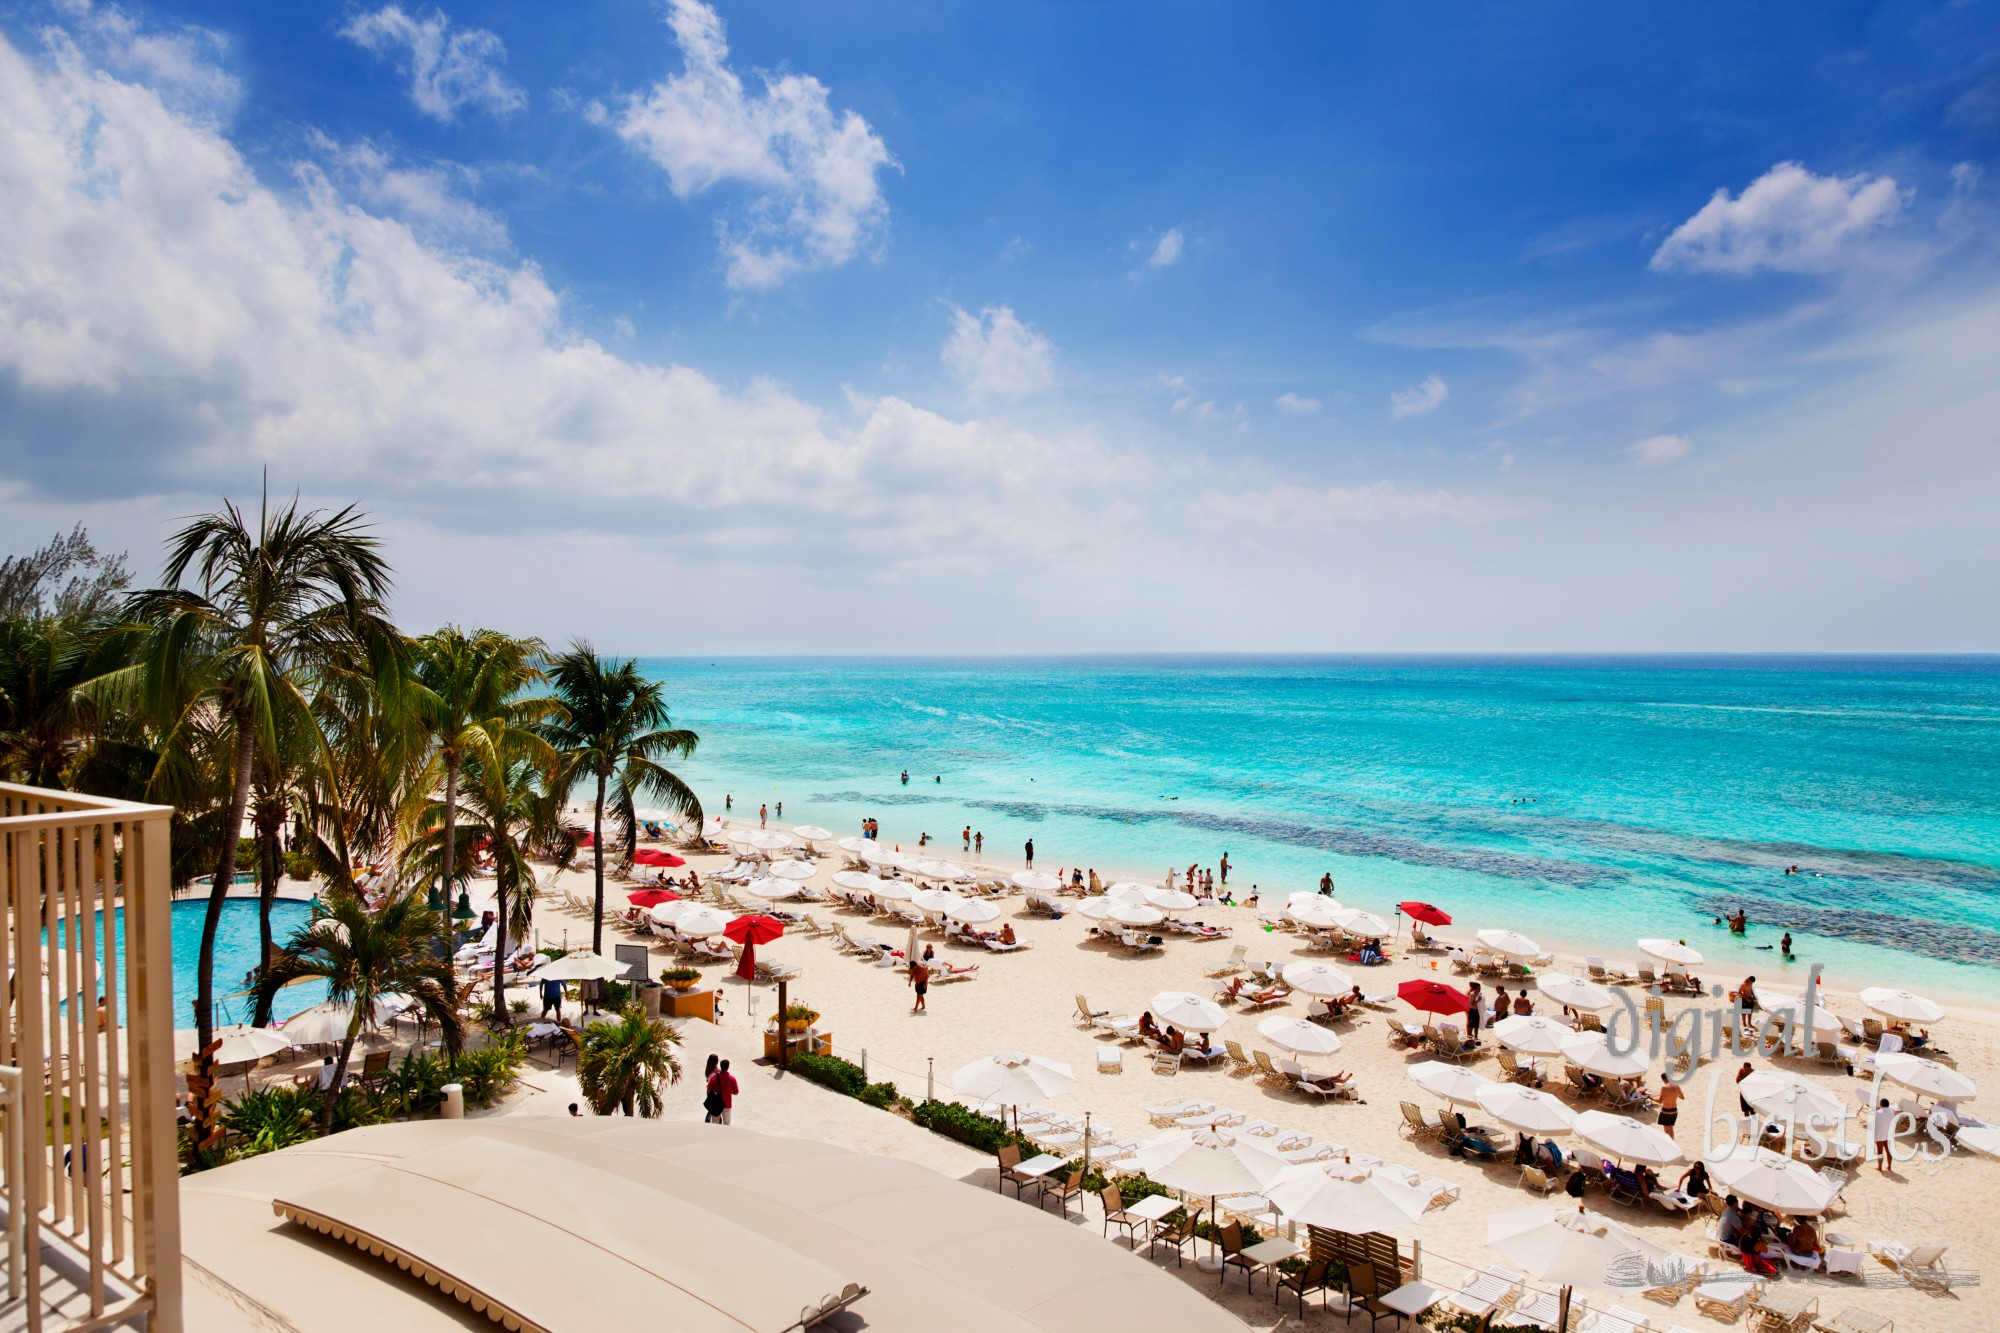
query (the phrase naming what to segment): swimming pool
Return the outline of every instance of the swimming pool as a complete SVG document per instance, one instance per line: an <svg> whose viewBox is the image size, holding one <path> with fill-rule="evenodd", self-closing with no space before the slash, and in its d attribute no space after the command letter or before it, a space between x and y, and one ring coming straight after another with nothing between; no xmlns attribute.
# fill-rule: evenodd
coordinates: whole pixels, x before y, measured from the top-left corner
<svg viewBox="0 0 2000 1333"><path fill-rule="evenodd" d="M259 962L258 902L253 899L225 900L215 945L216 1023L220 1025L249 1020L254 1010L245 991L245 977ZM174 1027L193 1027L200 943L207 901L194 899L171 904ZM310 919L309 903L281 899L272 905L273 939L282 944ZM326 997L325 983L313 982L286 988L274 1004L274 1016L283 1020ZM102 912L98 914L97 956L103 958ZM124 939L123 909L118 908L116 925L121 943ZM124 998L120 995L120 1013L124 1017Z"/></svg>

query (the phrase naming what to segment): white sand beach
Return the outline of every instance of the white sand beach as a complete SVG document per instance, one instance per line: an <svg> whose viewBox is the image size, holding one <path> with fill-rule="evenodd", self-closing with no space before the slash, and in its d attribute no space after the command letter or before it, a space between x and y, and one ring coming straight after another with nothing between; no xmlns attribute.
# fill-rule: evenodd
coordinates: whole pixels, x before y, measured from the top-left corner
<svg viewBox="0 0 2000 1333"><path fill-rule="evenodd" d="M1364 968L1307 949L1304 938L1260 925L1256 910L1207 904L1183 914L1232 931L1226 940L1168 934L1159 950L1139 955L1091 936L1071 897L1061 920L1031 914L1019 892L996 901L1026 948L1001 955L925 932L944 960L978 968L972 979L931 986L927 1013L914 1014L905 972L841 954L831 937L794 930L758 953L799 970L790 997L811 1004L838 1054L866 1065L870 1079L894 1081L906 1096L951 1098L949 1076L970 1061L1001 1051L1022 1050L1068 1063L1078 1082L1050 1103L1109 1137L1147 1139L1161 1134L1146 1108L1193 1099L1410 1169L1459 1191L1417 1224L1425 1280L1446 1288L1498 1259L1485 1245L1488 1216L1537 1203L1508 1154L1484 1167L1406 1135L1403 1101L1434 1115L1442 1104L1410 1081L1407 1068L1428 1056L1392 1045L1389 1021L1423 1021L1406 1003L1361 1009L1329 1026L1342 1048L1303 1062L1315 1072L1352 1071L1360 1101L1328 1102L1231 1068L1228 1059L1156 1074L1142 1045L1124 1043L1120 1071L1098 1072L1095 1055L1111 1038L1085 1028L1077 1006L1136 1015L1162 990L1210 993L1211 977L1241 944L1250 963L1323 959L1351 973L1369 994L1393 994L1399 983L1420 978L1467 984L1442 953L1410 953L1407 921L1386 965ZM1982 1204L2000 1182L2000 1162L1962 1149L1942 1161L1916 1157L1886 1176L1859 1164L1823 1226L1829 1243L1858 1249L1945 1244L1955 1279L1948 1295L1917 1290L1871 1255L1860 1278L1787 1277L1786 1293L1816 1300L1822 1320L1850 1307L1892 1320L1902 1333L1982 1328L2000 1323L2000 1304L1976 1276L2000 1255L2000 1227ZM748 1063L775 1002L775 987L745 985L720 961L703 967L724 1002L720 1029L689 1023L686 1054L697 1075L670 1094L670 1117L700 1118L699 1063L710 1048L732 1057L745 1084L743 1121L785 1134L827 1136L868 1151L910 1155L962 1178L991 1183L991 1160L832 1092ZM2000 1088L1995 1013L1955 1006L1930 1030L1964 1073L1987 1089ZM1710 1217L1614 1203L1596 1191L1589 1203L1671 1253L1702 1260ZM1699 1143L1711 1086L1717 1114L1735 1111L1734 1057L1696 1070L1676 1133L1683 1149ZM1650 1313L1654 1327L1721 1328L1685 1298L1670 1310L1632 1290L1578 1290L1595 1310L1618 1304ZM1301 994L1258 1014L1232 1003L1217 1040L1284 1055L1257 1032L1261 1018L1304 1016L1308 996ZM1836 1067L1792 1058L1753 1063L1799 1075L1850 1108L1869 1084ZM820 901L776 904L902 946L908 927ZM564 1074L541 1071L531 1079L538 1090L503 1107L507 1114L560 1114L574 1095ZM1268 1278L1246 1297L1240 1272L1231 1274L1222 1298L1256 1328L1271 1328L1276 1317ZM543 942L588 947L589 921L543 901L535 919ZM1509 923L1481 918L1476 903L1444 903L1455 922L1435 933L1470 944L1478 930ZM1627 971L1639 960L1632 940L1603 940L1595 951ZM1849 988L1828 988L1822 1004L1855 1019L1867 1013ZM1497 1079L1496 1043L1488 1038L1466 1067ZM588 860L561 876L557 888L588 896ZM809 887L823 888L844 859L836 852L817 860ZM726 856L700 854L689 864L706 879L730 862ZM1583 971L1583 958L1564 955L1537 973ZM608 916L623 908L628 885L607 884ZM1343 904L1390 917L1394 903L1343 899ZM1216 1279L1189 1266L1185 1279L1216 1289ZM606 924L606 946L631 939ZM1669 1018L1695 1002L1669 997ZM1098 1231L1094 1198L1081 1225ZM1546 996L1536 996L1538 1014L1558 1011ZM1647 1084L1657 1091L1661 1066L1654 1063ZM1683 1167L1660 1168L1670 1186ZM1703 976L1733 986L1738 977Z"/></svg>

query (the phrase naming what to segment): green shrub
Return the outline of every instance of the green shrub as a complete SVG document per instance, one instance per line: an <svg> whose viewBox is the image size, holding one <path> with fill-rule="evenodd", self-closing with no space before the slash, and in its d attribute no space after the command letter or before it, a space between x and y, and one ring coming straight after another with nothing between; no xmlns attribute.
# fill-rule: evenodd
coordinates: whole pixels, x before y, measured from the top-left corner
<svg viewBox="0 0 2000 1333"><path fill-rule="evenodd" d="M632 986L628 983L613 981L605 981L599 1001L599 1007L609 1012L621 1013L634 998Z"/></svg>
<svg viewBox="0 0 2000 1333"><path fill-rule="evenodd" d="M312 858L308 853L295 851L284 854L283 861L285 874L291 878L299 880L311 880L316 875L316 867Z"/></svg>
<svg viewBox="0 0 2000 1333"><path fill-rule="evenodd" d="M935 1132L963 1143L980 1151L994 1153L1009 1145L1032 1147L1025 1139L1011 1131L1000 1120L974 1112L956 1103L927 1100L912 1108L912 1117L915 1122Z"/></svg>
<svg viewBox="0 0 2000 1333"><path fill-rule="evenodd" d="M483 1047L462 1052L448 1061L449 1081L461 1083L466 1104L474 1108L489 1106L515 1084L519 1070L526 1060L525 1040L521 1034L511 1032L495 1036Z"/></svg>
<svg viewBox="0 0 2000 1333"><path fill-rule="evenodd" d="M386 1123L394 1118L396 1108L388 1097L375 1089L350 1086L341 1091L334 1104L331 1131L336 1134L348 1129Z"/></svg>
<svg viewBox="0 0 2000 1333"><path fill-rule="evenodd" d="M802 1052L792 1056L787 1064L791 1072L851 1097L860 1098L868 1084L865 1073L857 1064L838 1057Z"/></svg>
<svg viewBox="0 0 2000 1333"><path fill-rule="evenodd" d="M679 966L666 968L660 973L660 978L663 982L686 981L698 981L703 974L694 967Z"/></svg>
<svg viewBox="0 0 2000 1333"><path fill-rule="evenodd" d="M248 1091L225 1107L221 1116L222 1123L236 1138L235 1151L238 1156L259 1155L308 1141L317 1136L321 1103L316 1089L276 1086Z"/></svg>
<svg viewBox="0 0 2000 1333"><path fill-rule="evenodd" d="M382 1085L385 1096L405 1115L421 1115L435 1110L441 1102L443 1085L451 1081L445 1060L413 1050L405 1053L401 1062L392 1066Z"/></svg>
<svg viewBox="0 0 2000 1333"><path fill-rule="evenodd" d="M901 1102L902 1098L893 1082L884 1081L867 1084L858 1095L858 1099L868 1105L881 1109L886 1109Z"/></svg>

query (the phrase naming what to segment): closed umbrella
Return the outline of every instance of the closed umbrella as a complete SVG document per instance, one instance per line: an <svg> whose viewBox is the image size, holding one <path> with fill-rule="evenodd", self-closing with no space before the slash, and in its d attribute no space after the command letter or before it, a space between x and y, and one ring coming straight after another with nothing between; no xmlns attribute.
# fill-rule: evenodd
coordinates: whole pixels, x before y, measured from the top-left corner
<svg viewBox="0 0 2000 1333"><path fill-rule="evenodd" d="M742 946L737 975L745 981L755 981L755 950L758 945L771 942L785 934L785 924L772 916L744 914L728 920L721 928L723 935Z"/></svg>
<svg viewBox="0 0 2000 1333"><path fill-rule="evenodd" d="M1228 1015L1214 1002L1189 992L1163 991L1153 997L1150 1007L1159 1022L1190 1031L1209 1032L1219 1029L1227 1022Z"/></svg>
<svg viewBox="0 0 2000 1333"><path fill-rule="evenodd" d="M1559 1053L1565 1060L1581 1069L1600 1076L1615 1078L1633 1078L1643 1076L1649 1069L1649 1062L1638 1047L1622 1053L1611 1047L1607 1034L1600 1032L1575 1033L1560 1044Z"/></svg>
<svg viewBox="0 0 2000 1333"><path fill-rule="evenodd" d="M779 878L803 881L811 879L816 872L814 866L800 861L782 861L771 865L766 873Z"/></svg>
<svg viewBox="0 0 2000 1333"><path fill-rule="evenodd" d="M1950 1067L1933 1060L1906 1053L1876 1056L1876 1064L1885 1079L1917 1092L1952 1102L1974 1099L1977 1094L1976 1084L1971 1078Z"/></svg>
<svg viewBox="0 0 2000 1333"><path fill-rule="evenodd" d="M1151 889L1146 892L1144 900L1152 906L1167 911L1186 910L1195 907L1198 901L1194 896L1184 891L1172 889Z"/></svg>
<svg viewBox="0 0 2000 1333"><path fill-rule="evenodd" d="M1355 986L1352 978L1341 970L1323 962L1303 960L1287 964L1282 971L1282 977L1288 987L1306 994L1321 997L1351 994Z"/></svg>
<svg viewBox="0 0 2000 1333"><path fill-rule="evenodd" d="M1130 925L1140 926L1156 924L1164 920L1164 913L1157 908L1141 903L1112 901L1104 914L1109 919Z"/></svg>
<svg viewBox="0 0 2000 1333"><path fill-rule="evenodd" d="M1334 1053L1342 1048L1339 1038L1325 1027L1300 1018L1277 1016L1261 1020L1257 1030L1267 1040L1289 1052L1301 1055L1322 1055Z"/></svg>
<svg viewBox="0 0 2000 1333"><path fill-rule="evenodd" d="M1009 878L1015 886L1031 892L1052 892L1062 888L1062 881L1052 874L1040 871L1027 870L1015 873Z"/></svg>
<svg viewBox="0 0 2000 1333"><path fill-rule="evenodd" d="M1638 948L1641 953L1664 963L1685 967L1702 963L1705 959L1700 952L1684 944L1670 939L1655 938L1638 940Z"/></svg>
<svg viewBox="0 0 2000 1333"><path fill-rule="evenodd" d="M1410 1065L1407 1072L1411 1080L1426 1091L1452 1104L1462 1106L1478 1106L1480 1091L1496 1085L1494 1080L1470 1070L1436 1060L1426 1060Z"/></svg>
<svg viewBox="0 0 2000 1333"><path fill-rule="evenodd" d="M1398 987L1398 997L1420 1011L1442 1015L1461 1014L1467 1011L1469 1002L1467 994L1441 982L1420 979L1403 982Z"/></svg>
<svg viewBox="0 0 2000 1333"><path fill-rule="evenodd" d="M610 980L620 978L631 968L629 963L605 958L595 953L579 952L548 961L529 974L527 980L531 982L552 981Z"/></svg>
<svg viewBox="0 0 2000 1333"><path fill-rule="evenodd" d="M1784 1154L1762 1148L1749 1149L1734 1144L1724 1147L1708 1160L1709 1173L1717 1188L1773 1210L1792 1215L1817 1215L1831 1205L1837 1191L1814 1170Z"/></svg>
<svg viewBox="0 0 2000 1333"><path fill-rule="evenodd" d="M706 905L694 904L679 914L673 921L676 930L684 936L708 936L724 932L731 921L735 919L734 914Z"/></svg>
<svg viewBox="0 0 2000 1333"><path fill-rule="evenodd" d="M1433 926L1444 926L1452 923L1451 916L1435 905L1419 901L1406 901L1399 904L1399 910L1416 921Z"/></svg>
<svg viewBox="0 0 2000 1333"><path fill-rule="evenodd" d="M855 892L875 892L885 881L873 875L857 871L840 871L831 876L831 882L837 886Z"/></svg>
<svg viewBox="0 0 2000 1333"><path fill-rule="evenodd" d="M1517 1084L1497 1082L1479 1090L1476 1099L1480 1108L1505 1125L1521 1133L1547 1135L1567 1133L1574 1129L1575 1113L1555 1097L1547 1093Z"/></svg>
<svg viewBox="0 0 2000 1333"><path fill-rule="evenodd" d="M983 899L961 897L945 909L945 915L951 919L972 924L986 924L998 919L1001 915L1000 909L991 902Z"/></svg>
<svg viewBox="0 0 2000 1333"><path fill-rule="evenodd" d="M815 825L800 825L794 827L791 831L796 837L810 841L821 841L830 839L834 836L830 831Z"/></svg>
<svg viewBox="0 0 2000 1333"><path fill-rule="evenodd" d="M1392 924L1376 915L1358 909L1344 908L1331 914L1333 923L1355 935L1373 937L1385 937L1393 933Z"/></svg>
<svg viewBox="0 0 2000 1333"><path fill-rule="evenodd" d="M1402 1181L1372 1172L1358 1179L1328 1174L1324 1163L1312 1163L1290 1169L1283 1179L1267 1188L1265 1196L1279 1213L1297 1225L1324 1227L1358 1234L1377 1231L1405 1235L1413 1234L1430 1201L1427 1193Z"/></svg>
<svg viewBox="0 0 2000 1333"><path fill-rule="evenodd" d="M1631 1117L1593 1110L1577 1115L1574 1133L1600 1151L1619 1159L1654 1165L1663 1165L1683 1160L1683 1152L1673 1140L1654 1126L1642 1124Z"/></svg>
<svg viewBox="0 0 2000 1333"><path fill-rule="evenodd" d="M1536 979L1537 988L1554 1002L1582 1012L1599 1013L1613 1008L1619 1001L1609 988L1573 975L1553 973L1544 973Z"/></svg>
<svg viewBox="0 0 2000 1333"><path fill-rule="evenodd" d="M1058 1095L1076 1083L1075 1075L1068 1064L1021 1051L1008 1051L975 1060L957 1071L950 1082L954 1090L971 1099L999 1105L1016 1107Z"/></svg>
<svg viewBox="0 0 2000 1333"><path fill-rule="evenodd" d="M1554 1056L1561 1054L1562 1043L1578 1035L1575 1030L1543 1015L1516 1015L1502 1020L1491 1028L1494 1037L1509 1048L1529 1055Z"/></svg>
<svg viewBox="0 0 2000 1333"><path fill-rule="evenodd" d="M1503 929L1484 929L1477 932L1476 938L1491 951L1513 958L1531 958L1541 954L1541 948L1535 941L1517 932Z"/></svg>
<svg viewBox="0 0 2000 1333"><path fill-rule="evenodd" d="M1878 987L1865 989L1859 993L1860 1000L1870 1010L1896 1020L1908 1022L1936 1022L1946 1017L1943 1008L1930 999L1905 990Z"/></svg>

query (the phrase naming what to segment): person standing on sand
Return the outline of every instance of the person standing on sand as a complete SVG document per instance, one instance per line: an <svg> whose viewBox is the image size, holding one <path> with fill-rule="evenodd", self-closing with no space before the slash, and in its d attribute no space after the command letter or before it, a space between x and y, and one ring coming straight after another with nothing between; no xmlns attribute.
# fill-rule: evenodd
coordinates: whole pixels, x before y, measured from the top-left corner
<svg viewBox="0 0 2000 1333"><path fill-rule="evenodd" d="M1674 1129L1678 1116L1678 1106L1683 1094L1679 1086L1663 1078L1657 1099L1659 1104L1658 1121L1659 1126L1669 1139L1674 1138Z"/></svg>
<svg viewBox="0 0 2000 1333"><path fill-rule="evenodd" d="M911 1013L927 1012L927 989L929 977L929 970L921 959L911 959L908 972L908 983L913 989L916 996Z"/></svg>
<svg viewBox="0 0 2000 1333"><path fill-rule="evenodd" d="M1031 838L1026 841L1024 850L1026 863L1027 868L1032 869L1034 856L1034 845Z"/></svg>

